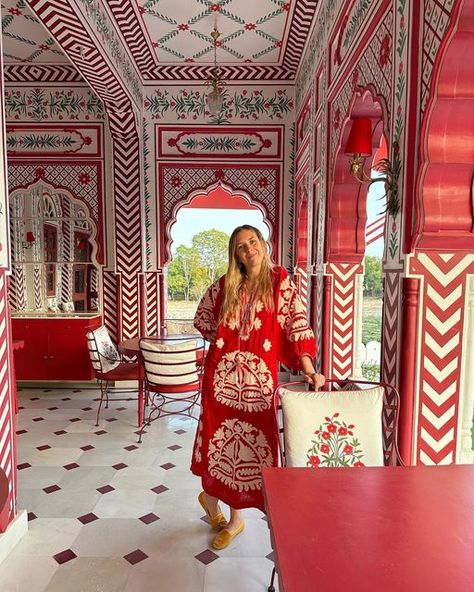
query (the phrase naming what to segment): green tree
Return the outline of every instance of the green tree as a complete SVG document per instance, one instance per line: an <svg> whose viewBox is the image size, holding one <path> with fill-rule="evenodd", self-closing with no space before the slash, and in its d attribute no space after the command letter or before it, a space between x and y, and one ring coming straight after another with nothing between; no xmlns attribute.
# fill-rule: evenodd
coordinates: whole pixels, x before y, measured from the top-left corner
<svg viewBox="0 0 474 592"><path fill-rule="evenodd" d="M193 236L192 241L192 248L199 254L200 262L200 266L206 269L207 273L207 281L208 285L213 283L216 279L226 271L227 263L227 252L229 237L225 232L214 229L201 232Z"/></svg>
<svg viewBox="0 0 474 592"><path fill-rule="evenodd" d="M182 293L186 302L190 298L193 282L200 264L200 255L194 247L186 247L185 245L181 245L176 248L176 253L168 269L168 287L169 285L169 276L171 264L174 264L173 270L173 280L174 278L174 274L181 276L179 280L177 280L178 285L182 286Z"/></svg>
<svg viewBox="0 0 474 592"><path fill-rule="evenodd" d="M184 298L185 281L181 264L178 259L173 259L168 266L167 283L169 295L171 300L179 299L180 298Z"/></svg>
<svg viewBox="0 0 474 592"><path fill-rule="evenodd" d="M373 256L366 256L364 260L365 265L364 286L364 291L366 295L374 297L382 297L382 261L379 257Z"/></svg>

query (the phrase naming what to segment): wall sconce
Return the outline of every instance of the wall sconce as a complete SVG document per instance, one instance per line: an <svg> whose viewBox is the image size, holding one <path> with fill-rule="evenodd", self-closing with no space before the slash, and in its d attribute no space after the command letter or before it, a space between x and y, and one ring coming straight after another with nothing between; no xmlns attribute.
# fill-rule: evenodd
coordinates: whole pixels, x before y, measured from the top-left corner
<svg viewBox="0 0 474 592"><path fill-rule="evenodd" d="M394 217L398 214L400 207L398 192L398 171L393 164L388 158L383 158L373 165L373 169L381 173L382 176L373 178L366 173L364 169L366 158L372 154L372 123L370 118L365 117L361 117L353 120L345 150L345 154L352 155L349 161L352 173L358 182L372 184L378 182L384 182L385 188L386 207L385 211Z"/></svg>
<svg viewBox="0 0 474 592"><path fill-rule="evenodd" d="M28 249L32 247L35 242L35 237L33 232L31 231L27 231L26 234L26 240L22 241L22 245L23 249Z"/></svg>

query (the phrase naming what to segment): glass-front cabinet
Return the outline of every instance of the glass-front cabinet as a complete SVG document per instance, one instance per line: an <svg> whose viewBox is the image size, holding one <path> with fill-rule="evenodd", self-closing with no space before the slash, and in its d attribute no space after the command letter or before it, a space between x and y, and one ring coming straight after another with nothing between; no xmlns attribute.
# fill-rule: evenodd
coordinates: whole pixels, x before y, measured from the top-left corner
<svg viewBox="0 0 474 592"><path fill-rule="evenodd" d="M12 256L12 276L10 282L10 303L13 315L77 314L99 313L99 270L96 261L97 246L95 225L88 216L85 206L67 194L39 183L26 191L17 191L10 196L10 213Z"/></svg>
<svg viewBox="0 0 474 592"><path fill-rule="evenodd" d="M91 370L85 336L88 329L99 326L101 322L100 307L100 268L97 261L98 245L96 224L88 215L87 207L65 191L55 189L43 183L39 183L25 190L15 190L10 196L10 223L12 258L12 272L9 284L9 300L12 317L13 338L22 342L24 346L15 353L16 377L21 380L91 380Z"/></svg>

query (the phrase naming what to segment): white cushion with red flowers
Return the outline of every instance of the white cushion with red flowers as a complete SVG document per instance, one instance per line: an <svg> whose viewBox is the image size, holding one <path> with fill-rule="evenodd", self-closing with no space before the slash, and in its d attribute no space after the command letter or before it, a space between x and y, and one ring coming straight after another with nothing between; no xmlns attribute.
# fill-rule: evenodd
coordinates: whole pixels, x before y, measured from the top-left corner
<svg viewBox="0 0 474 592"><path fill-rule="evenodd" d="M283 388L279 390L282 408L284 428L284 438L286 465L295 467L384 466L382 431L382 411L384 390L382 386L370 389L351 391L308 391L300 392Z"/></svg>

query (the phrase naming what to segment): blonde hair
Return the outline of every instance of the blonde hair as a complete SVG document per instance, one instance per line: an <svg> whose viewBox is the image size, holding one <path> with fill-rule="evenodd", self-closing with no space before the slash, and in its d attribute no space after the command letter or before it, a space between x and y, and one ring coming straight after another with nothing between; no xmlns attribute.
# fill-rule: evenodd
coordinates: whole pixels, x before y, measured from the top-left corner
<svg viewBox="0 0 474 592"><path fill-rule="evenodd" d="M263 250L263 256L262 263L257 281L257 288L255 297L261 299L264 305L267 310L273 310L273 287L271 274L273 266L268 253L267 245L260 230L250 225L244 224L234 229L229 240L228 253L228 266L225 278L224 294L220 310L219 318L219 322L227 322L233 319L239 318L240 308L242 300L241 295L241 289L246 277L246 270L244 265L238 260L237 251L237 236L242 230L246 230L254 232L258 239Z"/></svg>

